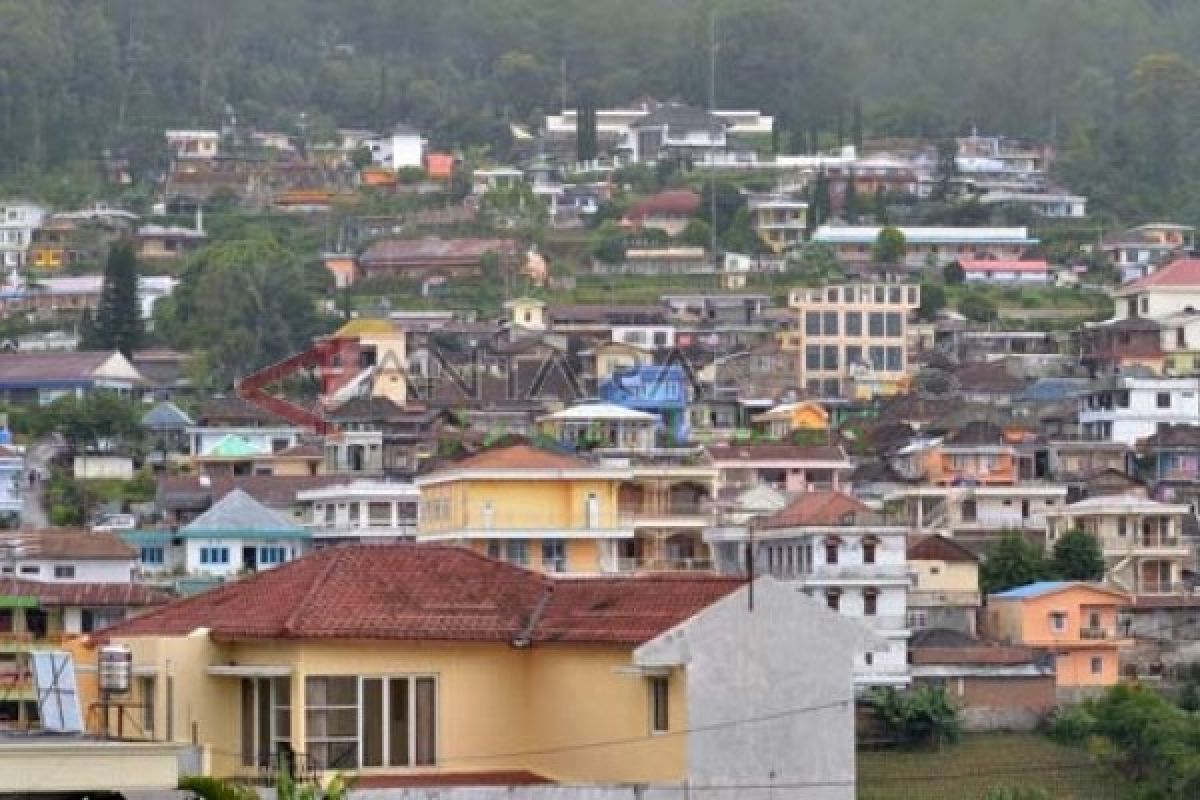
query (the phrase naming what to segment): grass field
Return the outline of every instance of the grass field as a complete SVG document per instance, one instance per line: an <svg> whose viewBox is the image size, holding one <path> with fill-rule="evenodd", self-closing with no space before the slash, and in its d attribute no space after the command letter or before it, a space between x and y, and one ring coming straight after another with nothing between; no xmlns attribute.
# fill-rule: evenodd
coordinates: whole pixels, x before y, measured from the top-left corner
<svg viewBox="0 0 1200 800"><path fill-rule="evenodd" d="M1061 746L1037 734L976 734L964 737L959 744L928 752L886 751L861 752L858 757L858 797L862 800L984 800L989 790L996 788L1040 789L1056 800L1117 800L1129 795L1127 785L1106 768L1096 765L1082 749Z"/></svg>

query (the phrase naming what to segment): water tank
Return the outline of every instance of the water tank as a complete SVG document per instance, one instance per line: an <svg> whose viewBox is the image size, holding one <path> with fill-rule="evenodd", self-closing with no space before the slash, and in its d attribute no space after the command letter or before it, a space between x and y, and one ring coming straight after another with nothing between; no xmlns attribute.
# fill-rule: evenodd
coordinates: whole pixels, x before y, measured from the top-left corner
<svg viewBox="0 0 1200 800"><path fill-rule="evenodd" d="M100 692L104 694L125 694L130 691L132 680L132 654L129 647L117 645L109 645L100 648L98 656L98 682Z"/></svg>

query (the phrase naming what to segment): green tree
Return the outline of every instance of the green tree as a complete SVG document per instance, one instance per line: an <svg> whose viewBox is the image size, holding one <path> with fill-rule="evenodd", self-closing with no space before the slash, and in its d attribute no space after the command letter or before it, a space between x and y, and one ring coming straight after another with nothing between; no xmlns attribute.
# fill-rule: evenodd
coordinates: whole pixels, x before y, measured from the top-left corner
<svg viewBox="0 0 1200 800"><path fill-rule="evenodd" d="M882 227L878 234L872 248L872 256L875 263L885 269L896 268L904 263L907 249L906 239L902 231L892 226Z"/></svg>
<svg viewBox="0 0 1200 800"><path fill-rule="evenodd" d="M988 550L980 570L980 581L982 592L991 594L1046 579L1050 574L1050 568L1041 550L1018 532L1008 532Z"/></svg>
<svg viewBox="0 0 1200 800"><path fill-rule="evenodd" d="M943 744L957 741L961 732L957 709L950 701L942 687L923 685L903 692L890 687L874 689L868 698L871 706L885 724L893 736L897 736L904 744L939 747Z"/></svg>
<svg viewBox="0 0 1200 800"><path fill-rule="evenodd" d="M873 200L873 211L876 223L882 226L886 226L890 224L887 198L885 188L881 185L876 188Z"/></svg>
<svg viewBox="0 0 1200 800"><path fill-rule="evenodd" d="M679 242L685 245L708 248L711 243L711 228L705 220L698 218L691 218L678 237Z"/></svg>
<svg viewBox="0 0 1200 800"><path fill-rule="evenodd" d="M938 312L945 308L946 304L945 290L938 284L924 283L920 286L921 300L918 310L918 314L921 319L928 321L934 320Z"/></svg>
<svg viewBox="0 0 1200 800"><path fill-rule="evenodd" d="M978 292L969 292L960 299L958 305L958 310L971 321L980 322L991 322L997 319L998 311L995 302L985 294Z"/></svg>
<svg viewBox="0 0 1200 800"><path fill-rule="evenodd" d="M934 178L934 187L931 195L934 200L944 202L951 197L953 190L953 182L958 173L957 162L957 142L952 138L946 138L938 142L937 149L937 160Z"/></svg>
<svg viewBox="0 0 1200 800"><path fill-rule="evenodd" d="M156 331L161 333L167 344L178 349L203 352L208 358L216 385L227 385L236 378L307 347L314 336L327 330L336 320L326 320L318 311L317 303L331 285L331 277L318 261L305 261L266 227L252 226L229 239L204 247L192 257L173 295L156 305Z"/></svg>
<svg viewBox="0 0 1200 800"><path fill-rule="evenodd" d="M860 217L860 203L856 185L855 172L851 170L845 182L845 186L843 198L843 216L849 225L858 224Z"/></svg>
<svg viewBox="0 0 1200 800"><path fill-rule="evenodd" d="M832 214L832 203L828 175L822 170L818 174L812 189L808 218L813 229L828 222Z"/></svg>
<svg viewBox="0 0 1200 800"><path fill-rule="evenodd" d="M965 271L961 264L957 260L947 263L943 268L943 280L948 285L960 285L964 283L966 276Z"/></svg>
<svg viewBox="0 0 1200 800"><path fill-rule="evenodd" d="M592 162L598 156L598 143L596 105L595 97L592 93L588 92L582 96L578 106L576 131L576 158L579 163Z"/></svg>
<svg viewBox="0 0 1200 800"><path fill-rule="evenodd" d="M138 272L135 252L131 241L124 239L114 244L109 251L105 269L99 305L95 319L93 339L89 344L99 349L116 349L129 357L138 346L143 338L143 324L138 293Z"/></svg>
<svg viewBox="0 0 1200 800"><path fill-rule="evenodd" d="M1054 543L1052 559L1052 569L1057 577L1064 580L1089 581L1103 580L1105 568L1102 551L1096 538L1081 529L1074 529L1065 533Z"/></svg>
<svg viewBox="0 0 1200 800"><path fill-rule="evenodd" d="M625 235L615 223L605 223L598 231L598 236L592 249L592 255L601 262L612 265L621 263L625 259L626 244Z"/></svg>

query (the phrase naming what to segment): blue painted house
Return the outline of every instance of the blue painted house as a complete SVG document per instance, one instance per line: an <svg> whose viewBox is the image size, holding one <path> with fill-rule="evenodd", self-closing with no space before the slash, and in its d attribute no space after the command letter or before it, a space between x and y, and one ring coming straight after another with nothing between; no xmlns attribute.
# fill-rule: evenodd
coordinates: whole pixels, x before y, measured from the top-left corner
<svg viewBox="0 0 1200 800"><path fill-rule="evenodd" d="M692 394L691 380L687 371L681 365L640 365L617 371L599 384L599 395L603 401L636 410L654 414L659 418L660 428L677 442L683 442L689 438L690 430L687 413Z"/></svg>

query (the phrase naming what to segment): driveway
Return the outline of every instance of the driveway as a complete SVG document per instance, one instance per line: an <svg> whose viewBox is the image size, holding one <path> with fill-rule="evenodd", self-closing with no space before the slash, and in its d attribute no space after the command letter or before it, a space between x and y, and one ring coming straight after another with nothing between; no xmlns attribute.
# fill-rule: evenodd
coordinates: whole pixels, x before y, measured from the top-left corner
<svg viewBox="0 0 1200 800"><path fill-rule="evenodd" d="M21 524L23 528L40 529L50 527L49 518L44 499L44 482L49 473L49 463L62 446L55 438L48 438L37 441L26 449L26 462L25 483L23 487ZM34 472L40 477L35 486L31 486L29 478Z"/></svg>

